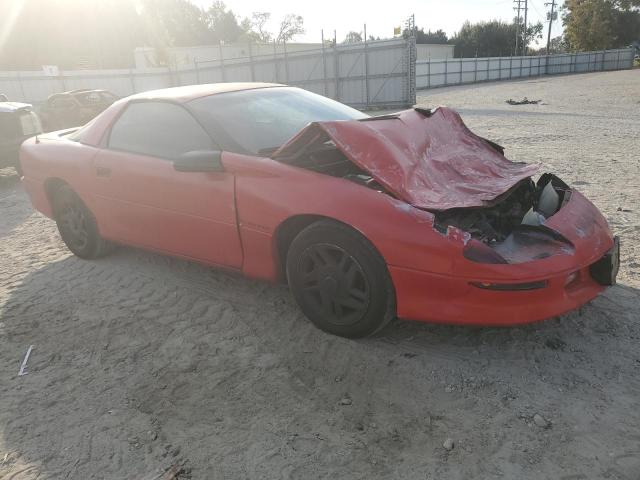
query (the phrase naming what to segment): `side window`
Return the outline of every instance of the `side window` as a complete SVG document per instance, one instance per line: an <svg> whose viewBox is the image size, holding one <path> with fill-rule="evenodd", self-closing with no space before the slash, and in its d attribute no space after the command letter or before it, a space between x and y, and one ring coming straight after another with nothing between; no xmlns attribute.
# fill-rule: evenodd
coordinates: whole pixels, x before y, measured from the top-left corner
<svg viewBox="0 0 640 480"><path fill-rule="evenodd" d="M174 159L187 152L198 150L210 150L213 146L212 140L192 116L181 106L165 102L142 102L130 104L112 127L108 144L108 148L169 159Z"/></svg>

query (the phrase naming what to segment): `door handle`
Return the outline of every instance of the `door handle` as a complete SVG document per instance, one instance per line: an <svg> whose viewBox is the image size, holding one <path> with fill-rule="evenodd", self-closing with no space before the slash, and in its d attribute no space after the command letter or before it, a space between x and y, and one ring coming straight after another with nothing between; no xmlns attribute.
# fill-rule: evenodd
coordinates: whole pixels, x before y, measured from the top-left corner
<svg viewBox="0 0 640 480"><path fill-rule="evenodd" d="M110 177L111 173L111 169L106 167L102 167L98 166L97 168L96 166L96 175L100 177Z"/></svg>

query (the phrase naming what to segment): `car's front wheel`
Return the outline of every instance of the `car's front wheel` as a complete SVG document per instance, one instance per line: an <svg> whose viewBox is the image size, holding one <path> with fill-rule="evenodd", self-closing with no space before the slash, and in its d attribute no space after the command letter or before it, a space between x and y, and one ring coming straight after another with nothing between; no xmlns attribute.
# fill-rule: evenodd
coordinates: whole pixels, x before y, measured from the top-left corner
<svg viewBox="0 0 640 480"><path fill-rule="evenodd" d="M62 239L72 253L83 259L93 259L106 255L113 249L113 245L100 236L94 216L81 199L68 185L62 185L54 192L53 202L54 217Z"/></svg>
<svg viewBox="0 0 640 480"><path fill-rule="evenodd" d="M355 338L371 335L386 325L396 315L395 292L384 260L372 244L359 233L345 225L331 221L321 221L311 225L300 232L293 241L288 251L286 264L287 276L291 291L304 314L318 327L327 332L344 337Z"/></svg>

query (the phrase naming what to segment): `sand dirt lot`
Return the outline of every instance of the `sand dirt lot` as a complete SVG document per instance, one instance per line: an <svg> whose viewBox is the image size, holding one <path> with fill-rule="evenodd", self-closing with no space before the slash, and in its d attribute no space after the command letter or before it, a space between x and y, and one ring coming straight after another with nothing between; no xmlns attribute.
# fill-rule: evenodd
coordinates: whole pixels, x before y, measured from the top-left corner
<svg viewBox="0 0 640 480"><path fill-rule="evenodd" d="M618 285L579 311L527 327L506 329L454 327L396 321L374 338L354 342L318 332L302 315L285 286L253 281L191 263L124 247L103 260L87 262L71 256L60 240L53 223L32 210L16 176L6 169L0 178L0 479L30 480L71 479L153 480L174 465L180 478L205 479L630 479L640 478L640 69L468 86L419 92L420 105L452 105L477 133L503 144L512 159L541 163L591 198L623 240L623 263ZM34 345L26 376L16 375L29 344ZM508 106L505 99L542 99L541 105ZM442 447L447 438L454 442L451 451Z"/></svg>

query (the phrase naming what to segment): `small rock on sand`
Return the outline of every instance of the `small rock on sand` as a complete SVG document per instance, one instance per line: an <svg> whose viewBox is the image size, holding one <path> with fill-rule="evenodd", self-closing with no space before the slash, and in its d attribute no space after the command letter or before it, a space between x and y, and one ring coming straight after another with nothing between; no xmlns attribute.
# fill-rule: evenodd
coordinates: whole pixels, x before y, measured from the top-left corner
<svg viewBox="0 0 640 480"><path fill-rule="evenodd" d="M533 417L533 421L535 425L541 428L548 428L549 426L549 422L539 414L535 414Z"/></svg>
<svg viewBox="0 0 640 480"><path fill-rule="evenodd" d="M454 441L450 438L448 438L444 441L443 446L443 448L448 451L454 450L453 449L455 445Z"/></svg>

